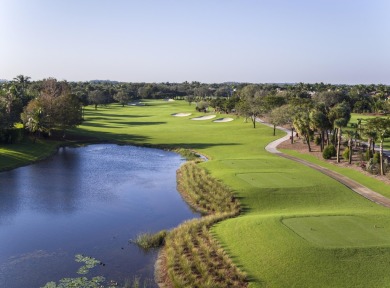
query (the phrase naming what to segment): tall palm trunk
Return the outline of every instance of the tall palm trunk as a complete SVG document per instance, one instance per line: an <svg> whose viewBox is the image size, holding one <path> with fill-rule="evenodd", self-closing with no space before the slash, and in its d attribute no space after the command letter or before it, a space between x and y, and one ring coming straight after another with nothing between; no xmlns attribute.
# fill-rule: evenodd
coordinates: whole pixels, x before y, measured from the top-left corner
<svg viewBox="0 0 390 288"><path fill-rule="evenodd" d="M291 127L291 135L290 140L291 138L291 144L295 143L294 142L293 138L294 140L294 129L295 128Z"/></svg>
<svg viewBox="0 0 390 288"><path fill-rule="evenodd" d="M340 156L341 140L341 128L337 128L337 163L340 163Z"/></svg>
<svg viewBox="0 0 390 288"><path fill-rule="evenodd" d="M383 137L380 142L380 171L381 175L385 175L384 167L383 162Z"/></svg>
<svg viewBox="0 0 390 288"><path fill-rule="evenodd" d="M327 141L327 145L330 145L329 132L330 131L326 130Z"/></svg>
<svg viewBox="0 0 390 288"><path fill-rule="evenodd" d="M308 147L308 151L311 152L310 138L310 134L309 136L308 134L304 136L307 142Z"/></svg>
<svg viewBox="0 0 390 288"><path fill-rule="evenodd" d="M332 144L335 145L336 145L337 141L337 136L338 128L335 128L333 131L332 140Z"/></svg>
<svg viewBox="0 0 390 288"><path fill-rule="evenodd" d="M371 151L371 146L372 140L370 137L368 140L368 150ZM367 160L368 160L368 159L367 158Z"/></svg>
<svg viewBox="0 0 390 288"><path fill-rule="evenodd" d="M348 159L350 161L348 161L350 165L352 162L352 156L353 152L352 148L353 150L352 145L352 138L349 138L348 143L349 150Z"/></svg>
<svg viewBox="0 0 390 288"><path fill-rule="evenodd" d="M325 131L323 130L321 130L321 144L320 149L321 147L321 151L322 153L324 148L325 142L325 138L324 140L325 136Z"/></svg>

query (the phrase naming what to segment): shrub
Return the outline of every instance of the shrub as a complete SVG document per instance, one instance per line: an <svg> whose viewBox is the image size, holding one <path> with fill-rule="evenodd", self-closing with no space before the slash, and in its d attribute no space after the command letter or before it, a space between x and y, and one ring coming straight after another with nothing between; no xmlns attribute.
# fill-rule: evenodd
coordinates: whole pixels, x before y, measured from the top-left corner
<svg viewBox="0 0 390 288"><path fill-rule="evenodd" d="M322 154L324 159L332 159L330 158L336 155L336 150L334 146L333 145L329 145L325 147Z"/></svg>
<svg viewBox="0 0 390 288"><path fill-rule="evenodd" d="M359 151L358 154L360 161L365 161L366 160L365 155L366 154L361 151Z"/></svg>
<svg viewBox="0 0 390 288"><path fill-rule="evenodd" d="M380 155L377 151L373 156L373 164L376 164L380 163Z"/></svg>
<svg viewBox="0 0 390 288"><path fill-rule="evenodd" d="M370 149L366 151L365 154L365 160L368 161L373 157L373 153L372 153L371 149Z"/></svg>
<svg viewBox="0 0 390 288"><path fill-rule="evenodd" d="M320 136L316 136L314 140L315 145L317 145L317 146L321 144L321 137Z"/></svg>
<svg viewBox="0 0 390 288"><path fill-rule="evenodd" d="M208 104L207 102L203 101L199 102L198 102L196 107L195 109L199 112L207 112Z"/></svg>
<svg viewBox="0 0 390 288"><path fill-rule="evenodd" d="M384 166L384 169L385 173L390 172L390 164L388 158L385 158L383 166Z"/></svg>
<svg viewBox="0 0 390 288"><path fill-rule="evenodd" d="M10 129L0 129L0 143L6 144L19 143L23 138L24 132L23 128L14 128Z"/></svg>
<svg viewBox="0 0 390 288"><path fill-rule="evenodd" d="M363 161L362 161L356 165L358 165L358 166L364 170L366 170L367 166L365 162Z"/></svg>
<svg viewBox="0 0 390 288"><path fill-rule="evenodd" d="M372 157L368 162L367 164L366 171L370 173L375 175L379 174L380 170L379 169L379 165L375 163L374 162Z"/></svg>
<svg viewBox="0 0 390 288"><path fill-rule="evenodd" d="M142 233L138 235L137 235L136 239L132 240L129 241L137 245L146 251L147 251L154 248L158 248L162 246L168 233L165 229L154 234L148 233Z"/></svg>
<svg viewBox="0 0 390 288"><path fill-rule="evenodd" d="M349 147L345 148L342 155L345 160L349 160L349 148L347 148Z"/></svg>

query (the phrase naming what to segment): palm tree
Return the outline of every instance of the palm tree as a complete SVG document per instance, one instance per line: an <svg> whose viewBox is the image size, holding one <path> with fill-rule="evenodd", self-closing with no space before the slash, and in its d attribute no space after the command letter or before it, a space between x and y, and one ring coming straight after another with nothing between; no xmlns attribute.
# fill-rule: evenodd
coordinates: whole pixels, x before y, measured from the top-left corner
<svg viewBox="0 0 390 288"><path fill-rule="evenodd" d="M378 138L378 136L377 131L371 129L371 127L366 126L362 131L363 135L368 138L368 150L372 151L373 155L375 152L375 142Z"/></svg>
<svg viewBox="0 0 390 288"><path fill-rule="evenodd" d="M23 87L21 88L26 89L27 86L30 82L31 77L22 75L19 75L13 78L14 83L15 82L19 85L17 86Z"/></svg>
<svg viewBox="0 0 390 288"><path fill-rule="evenodd" d="M385 173L383 163L383 143L385 138L390 136L390 120L389 116L388 118L375 117L367 120L367 129L376 132L380 139L380 171L381 175L385 175Z"/></svg>
<svg viewBox="0 0 390 288"><path fill-rule="evenodd" d="M351 164L352 162L353 148L352 146L353 138L356 137L356 131L351 130L347 130L346 133L348 136L348 153L349 151L348 158L348 163Z"/></svg>
<svg viewBox="0 0 390 288"><path fill-rule="evenodd" d="M331 108L331 109L328 116L330 120L333 124L333 128L337 131L337 163L341 162L340 161L340 153L342 130L343 127L346 127L350 119L351 115L350 109L349 105L345 102L338 104Z"/></svg>
<svg viewBox="0 0 390 288"><path fill-rule="evenodd" d="M296 130L299 133L303 136L308 146L308 149L310 153L311 151L310 141L312 134L313 136L313 131L310 124L310 119L308 111L301 111L296 114L294 118L293 124Z"/></svg>
<svg viewBox="0 0 390 288"><path fill-rule="evenodd" d="M321 139L320 147L322 153L324 146L325 132L327 132L331 127L331 125L327 116L325 106L323 105L319 105L313 109L312 110L309 115L310 119L310 123L313 130L315 130L319 131Z"/></svg>

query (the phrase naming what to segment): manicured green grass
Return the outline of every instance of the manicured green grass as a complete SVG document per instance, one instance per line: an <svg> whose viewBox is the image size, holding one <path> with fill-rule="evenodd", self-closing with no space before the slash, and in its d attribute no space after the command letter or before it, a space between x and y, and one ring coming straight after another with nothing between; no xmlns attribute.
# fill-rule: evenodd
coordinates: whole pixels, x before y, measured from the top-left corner
<svg viewBox="0 0 390 288"><path fill-rule="evenodd" d="M250 287L387 287L390 282L390 248L386 240L374 231L383 229L383 237L387 237L390 211L358 195L336 181L320 173L295 162L269 154L263 148L271 141L284 134L278 131L276 137L272 136L272 128L259 125L253 130L251 123L244 123L242 118L226 123L214 123L210 120L202 121L193 121L188 119L204 114L195 112L194 106L189 106L186 102L147 101L148 106L132 106L122 108L118 105L111 105L95 110L88 106L85 112L86 122L74 131L84 135L97 137L104 140L168 148L180 147L193 149L209 157L210 161L198 165L206 169L211 175L230 187L234 194L240 201L243 212L239 217L225 220L213 226L211 231L241 270L249 275ZM321 237L309 241L298 234L299 227L304 227L311 224L304 221L296 224L294 229L287 227L283 221L287 219L302 219L311 218L324 219L323 223L315 223L318 229L324 229L326 222L343 227L333 233L323 232ZM372 189L390 197L389 187L355 172L344 171L347 175ZM361 233L360 238L349 244L343 240L342 229L353 235ZM172 117L171 113L192 112L190 117ZM347 225L345 216L352 217L351 225ZM231 115L218 115L217 118L224 117L231 117ZM316 162L308 156L302 156ZM361 220L363 227L358 225ZM374 224L374 229L368 227Z"/></svg>
<svg viewBox="0 0 390 288"><path fill-rule="evenodd" d="M47 157L56 151L56 149L59 143L54 141L46 141L38 140L34 143L28 139L26 139L21 143L9 145L0 145L0 171L8 170L14 168L21 166L26 165L33 162L41 160Z"/></svg>
<svg viewBox="0 0 390 288"><path fill-rule="evenodd" d="M375 221L371 218L366 218L358 216L335 216L300 217L295 217L283 219L282 223L292 230L299 236L311 243L319 247L338 248L364 247L375 246L390 246L390 222L388 218L382 219L378 217Z"/></svg>
<svg viewBox="0 0 390 288"><path fill-rule="evenodd" d="M389 211L359 196L336 181L297 163L268 154L264 149L265 145L283 133L279 132L276 137L272 137L272 129L260 125L254 130L249 123L243 123L243 119L237 119L232 122L216 124L211 121L192 121L188 119L203 114L194 112L193 108L184 103L152 102L151 106L119 108L112 106L97 111L87 110L87 115L93 118L88 127L82 126L80 130L85 132L96 131L103 137L129 141L141 145L178 146L194 149L210 157L210 161L200 164L213 175L228 185L240 199L245 212L239 217L223 221L212 228L214 234L241 269L248 273L251 287L379 287L387 285L390 280L390 266L387 259L390 255L390 249L380 241L373 240L370 247L361 247L349 246L333 248L313 244L305 240L283 224L282 219L297 217L340 215L363 217L374 224L377 219L389 216ZM373 189L381 192L382 186L359 174L360 180L371 184ZM193 115L186 117L173 117L169 114L192 111ZM126 109L131 123L119 125L123 120ZM108 114L117 114L115 122L104 118ZM155 122L150 126L144 122Z"/></svg>
<svg viewBox="0 0 390 288"><path fill-rule="evenodd" d="M371 177L363 176L363 174L358 171L350 169L346 167L342 167L328 163L319 159L314 156L306 154L302 154L293 150L281 149L282 152L308 161L337 172L346 176L377 192L389 198L390 198L390 186L376 179Z"/></svg>

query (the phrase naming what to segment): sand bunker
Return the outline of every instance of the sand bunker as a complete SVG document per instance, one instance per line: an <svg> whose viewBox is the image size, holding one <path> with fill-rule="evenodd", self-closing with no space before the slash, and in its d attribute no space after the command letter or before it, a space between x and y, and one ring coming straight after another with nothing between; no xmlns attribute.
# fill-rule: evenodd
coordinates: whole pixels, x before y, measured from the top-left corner
<svg viewBox="0 0 390 288"><path fill-rule="evenodd" d="M229 122L235 120L232 118L220 118L215 120L212 122L218 123Z"/></svg>
<svg viewBox="0 0 390 288"><path fill-rule="evenodd" d="M190 119L193 120L207 120L212 119L216 117L216 115L207 115L205 116L200 116L192 118Z"/></svg>
<svg viewBox="0 0 390 288"><path fill-rule="evenodd" d="M145 106L145 103L139 102L131 102L133 103L129 103L128 105L133 106Z"/></svg>
<svg viewBox="0 0 390 288"><path fill-rule="evenodd" d="M175 114L171 114L171 116L178 117L184 117L189 116L193 113L173 113Z"/></svg>

